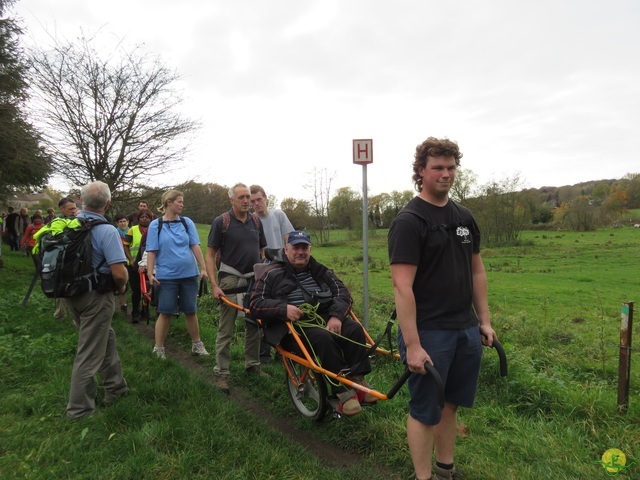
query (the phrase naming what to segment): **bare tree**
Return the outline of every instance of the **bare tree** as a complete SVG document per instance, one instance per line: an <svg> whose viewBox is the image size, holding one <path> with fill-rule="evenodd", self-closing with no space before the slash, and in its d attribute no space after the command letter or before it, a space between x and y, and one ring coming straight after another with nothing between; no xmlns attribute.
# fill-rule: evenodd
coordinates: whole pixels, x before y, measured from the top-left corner
<svg viewBox="0 0 640 480"><path fill-rule="evenodd" d="M159 59L148 55L136 48L130 52L125 52L120 45L109 55L100 55L94 45L95 40L82 37L77 42L56 43L52 50L35 50L30 53L30 60L36 92L40 100L41 118L46 127L45 141L57 168L75 185L83 185L89 181L100 180L108 184L113 192L123 194L151 176L171 170L183 156L187 147L186 141L176 141L198 127L193 121L182 118L178 108L183 99L173 87L179 76L161 64Z"/></svg>
<svg viewBox="0 0 640 480"><path fill-rule="evenodd" d="M330 172L327 168L318 169L314 167L313 171L308 173L311 179L310 183L305 185L305 189L310 190L312 194L313 198L311 205L311 209L315 222L314 228L317 230L319 238L321 244L327 243L330 238L331 223L329 209L329 205L331 198L331 185L336 175L335 171Z"/></svg>

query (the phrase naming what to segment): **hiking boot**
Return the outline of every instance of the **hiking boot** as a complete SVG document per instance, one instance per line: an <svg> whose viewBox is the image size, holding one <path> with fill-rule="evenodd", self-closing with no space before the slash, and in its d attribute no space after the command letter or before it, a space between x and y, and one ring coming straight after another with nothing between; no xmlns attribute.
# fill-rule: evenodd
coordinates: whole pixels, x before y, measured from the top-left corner
<svg viewBox="0 0 640 480"><path fill-rule="evenodd" d="M228 379L228 375L222 375L216 374L215 377L215 383L217 388L222 392L229 395L230 391Z"/></svg>
<svg viewBox="0 0 640 480"><path fill-rule="evenodd" d="M269 375L265 372L258 366L255 365L245 369L245 373L252 375L255 375L261 377L269 377Z"/></svg>
<svg viewBox="0 0 640 480"><path fill-rule="evenodd" d="M126 317L127 313L127 305L125 304L126 305L121 305L120 308L121 311Z"/></svg>
<svg viewBox="0 0 640 480"><path fill-rule="evenodd" d="M210 354L209 353L206 349L202 341L192 342L192 355L201 356L207 356Z"/></svg>
<svg viewBox="0 0 640 480"><path fill-rule="evenodd" d="M167 359L166 358L165 353L165 347L154 346L153 353L156 354L157 357L163 360Z"/></svg>
<svg viewBox="0 0 640 480"><path fill-rule="evenodd" d="M340 414L347 416L352 416L361 413L362 409L356 393L353 389L348 390L348 391L336 394L339 401L338 405L337 410Z"/></svg>
<svg viewBox="0 0 640 480"><path fill-rule="evenodd" d="M130 390L126 389L123 393L115 394L117 395L105 394L104 400L103 398L102 402L102 406L107 407L108 407L114 404L118 400L127 396L130 394Z"/></svg>
<svg viewBox="0 0 640 480"><path fill-rule="evenodd" d="M132 315L131 320L132 324L136 324L139 323L140 319L140 316L138 315Z"/></svg>
<svg viewBox="0 0 640 480"><path fill-rule="evenodd" d="M373 395L369 393L358 390L356 392L358 397L358 401L362 404L366 404L370 405L376 403L379 399ZM365 381L364 376L360 375L351 377L351 380L358 384L368 388L373 388Z"/></svg>
<svg viewBox="0 0 640 480"><path fill-rule="evenodd" d="M455 467L451 469L446 469L442 468L437 465L434 465L432 470L434 475L432 478L435 480L464 480L464 473L461 471L456 471Z"/></svg>

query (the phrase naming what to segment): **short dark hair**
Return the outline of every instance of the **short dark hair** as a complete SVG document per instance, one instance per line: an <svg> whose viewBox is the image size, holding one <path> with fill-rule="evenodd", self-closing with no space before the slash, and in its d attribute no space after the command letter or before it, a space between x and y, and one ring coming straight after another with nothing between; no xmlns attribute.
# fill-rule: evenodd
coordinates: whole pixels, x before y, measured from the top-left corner
<svg viewBox="0 0 640 480"><path fill-rule="evenodd" d="M70 197L63 197L58 203L58 207L61 207L67 204L68 203L76 203L74 199Z"/></svg>
<svg viewBox="0 0 640 480"><path fill-rule="evenodd" d="M425 168L429 157L453 157L457 166L460 166L460 160L463 155L459 150L457 143L446 138L440 139L434 137L430 137L416 147L416 152L414 156L412 180L413 179L415 188L419 193L422 189L422 178L419 174L419 168Z"/></svg>
<svg viewBox="0 0 640 480"><path fill-rule="evenodd" d="M127 219L127 216L124 214L122 213L120 213L115 216L115 222L117 222L122 219Z"/></svg>

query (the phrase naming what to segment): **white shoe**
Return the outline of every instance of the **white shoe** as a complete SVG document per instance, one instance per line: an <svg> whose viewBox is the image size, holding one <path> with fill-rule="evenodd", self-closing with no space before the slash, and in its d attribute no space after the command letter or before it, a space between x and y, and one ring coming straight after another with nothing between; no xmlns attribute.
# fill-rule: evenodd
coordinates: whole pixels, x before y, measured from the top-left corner
<svg viewBox="0 0 640 480"><path fill-rule="evenodd" d="M154 346L153 353L155 353L157 357L163 360L167 359L166 358L165 353L165 347L161 346L163 347Z"/></svg>
<svg viewBox="0 0 640 480"><path fill-rule="evenodd" d="M206 349L202 341L200 341L192 343L192 353L193 355L202 356L207 356L210 354L209 353Z"/></svg>

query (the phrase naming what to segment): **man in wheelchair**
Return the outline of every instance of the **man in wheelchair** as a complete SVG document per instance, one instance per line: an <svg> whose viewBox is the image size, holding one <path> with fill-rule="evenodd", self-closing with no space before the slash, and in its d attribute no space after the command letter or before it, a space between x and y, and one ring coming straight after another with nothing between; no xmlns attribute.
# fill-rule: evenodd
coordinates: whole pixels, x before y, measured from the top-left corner
<svg viewBox="0 0 640 480"><path fill-rule="evenodd" d="M315 260L311 255L311 240L309 235L302 231L294 231L289 234L285 248L279 251L274 260L256 280L256 284L251 296L249 307L251 316L260 319L265 329L265 339L272 345L280 344L285 350L296 351L298 347L285 322L291 321L316 362L324 368L335 373L348 372L345 376L355 382L367 386L363 377L371 371L365 344L363 327L349 316L353 298L344 283L329 269ZM342 384L332 385L332 392L338 399L338 413L348 416L362 412L361 403L374 403L377 399L373 395L348 388Z"/></svg>

